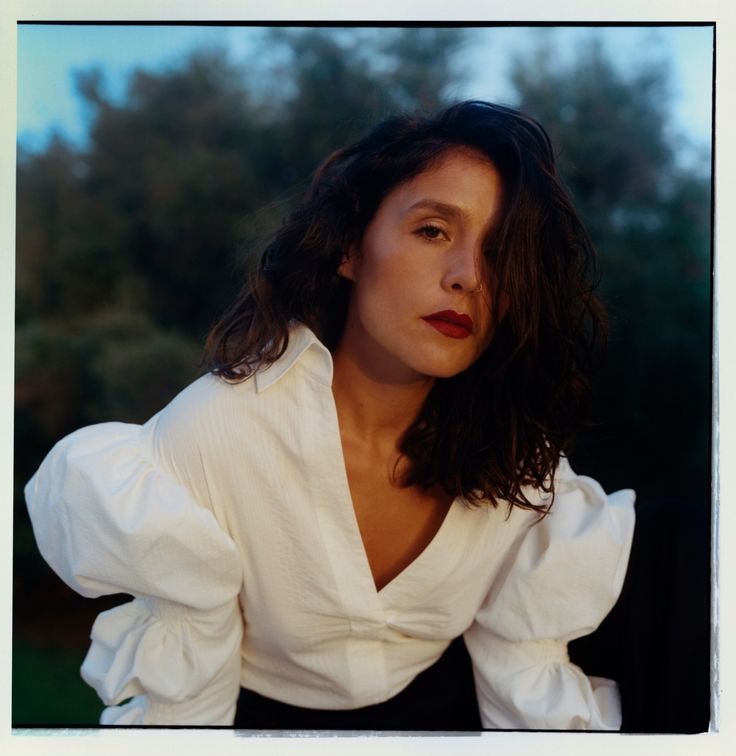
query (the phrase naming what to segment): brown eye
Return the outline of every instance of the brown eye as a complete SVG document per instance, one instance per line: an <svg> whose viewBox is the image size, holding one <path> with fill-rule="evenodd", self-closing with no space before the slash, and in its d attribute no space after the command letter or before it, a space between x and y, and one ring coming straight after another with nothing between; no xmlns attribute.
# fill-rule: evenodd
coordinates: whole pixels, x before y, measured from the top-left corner
<svg viewBox="0 0 736 756"><path fill-rule="evenodd" d="M430 240L434 240L438 239L444 235L444 231L438 226L428 224L421 227L416 231L418 235Z"/></svg>

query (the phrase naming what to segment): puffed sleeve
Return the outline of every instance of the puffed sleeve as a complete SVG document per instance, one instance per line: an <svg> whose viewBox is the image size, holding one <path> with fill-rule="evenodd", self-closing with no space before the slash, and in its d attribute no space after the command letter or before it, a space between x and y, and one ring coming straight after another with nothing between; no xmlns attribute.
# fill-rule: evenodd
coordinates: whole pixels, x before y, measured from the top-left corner
<svg viewBox="0 0 736 756"><path fill-rule="evenodd" d="M621 590L627 567L634 527L634 492L626 489L607 496L599 484L591 478L575 475L563 456L555 476L556 495L550 512L543 520L530 519L522 529L503 569L495 580L471 627L465 632L465 641L472 658L483 727L493 729L615 730L621 727L621 709L616 682L602 678L588 677L567 656L567 642L594 631L612 608Z"/></svg>
<svg viewBox="0 0 736 756"><path fill-rule="evenodd" d="M137 596L134 600L99 615L91 632L92 643L82 668L82 677L95 689L106 705L101 724L232 724L239 687L242 620L238 599L243 573L236 546L209 510L194 500L188 490L162 471L153 454L153 439L158 415L142 426L119 423L106 423L81 429L56 444L24 491L40 554L70 587L87 597L123 592Z"/></svg>

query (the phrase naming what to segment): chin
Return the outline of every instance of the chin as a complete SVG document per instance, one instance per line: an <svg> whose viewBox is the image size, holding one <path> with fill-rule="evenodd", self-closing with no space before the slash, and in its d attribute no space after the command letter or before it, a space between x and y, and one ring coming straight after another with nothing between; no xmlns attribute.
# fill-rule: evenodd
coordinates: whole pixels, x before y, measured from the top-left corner
<svg viewBox="0 0 736 756"><path fill-rule="evenodd" d="M466 371L475 364L488 346L472 340L452 342L448 339L439 345L435 344L422 344L417 340L410 358L409 364L412 369L421 374L433 378L450 378L458 375Z"/></svg>
<svg viewBox="0 0 736 756"><path fill-rule="evenodd" d="M445 359L422 361L422 364L415 364L414 367L416 371L428 377L437 378L451 378L465 371L474 364L477 358L463 361L455 360L449 360Z"/></svg>

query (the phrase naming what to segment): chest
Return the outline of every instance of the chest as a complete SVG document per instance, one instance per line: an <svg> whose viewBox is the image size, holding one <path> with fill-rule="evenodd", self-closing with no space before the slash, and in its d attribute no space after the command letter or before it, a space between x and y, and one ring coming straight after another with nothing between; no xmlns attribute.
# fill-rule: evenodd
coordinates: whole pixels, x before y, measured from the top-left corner
<svg viewBox="0 0 736 756"><path fill-rule="evenodd" d="M423 490L416 487L403 487L394 480L391 461L377 456L373 457L345 447L345 464L352 505L366 556L376 587L379 591L395 578L420 556L433 540L443 523L452 504L452 497L438 488Z"/></svg>

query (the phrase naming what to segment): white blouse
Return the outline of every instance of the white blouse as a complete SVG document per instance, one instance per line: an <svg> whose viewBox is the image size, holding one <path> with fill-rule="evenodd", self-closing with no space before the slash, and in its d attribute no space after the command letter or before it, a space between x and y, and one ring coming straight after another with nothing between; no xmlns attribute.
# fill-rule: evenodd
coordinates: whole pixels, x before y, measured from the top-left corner
<svg viewBox="0 0 736 756"><path fill-rule="evenodd" d="M454 502L436 536L418 558L380 591L376 590L352 507L331 386L331 354L305 326L294 328L283 358L242 383L231 384L210 374L198 379L143 426L110 422L81 429L57 443L26 487L26 498L41 554L68 585L89 598L124 591L138 598L99 615L81 674L106 703L102 724L232 725L240 685L286 703L313 708L350 709L387 701L439 658L452 639L463 633L473 664L482 722L485 728L618 729L621 710L615 682L587 676L567 658L566 642L593 631L615 603L625 575L633 529L633 491L621 491L608 497L595 480L574 474L564 456L556 473L556 497L550 514L540 522L535 512ZM526 496L541 502L540 493L529 488Z"/></svg>

